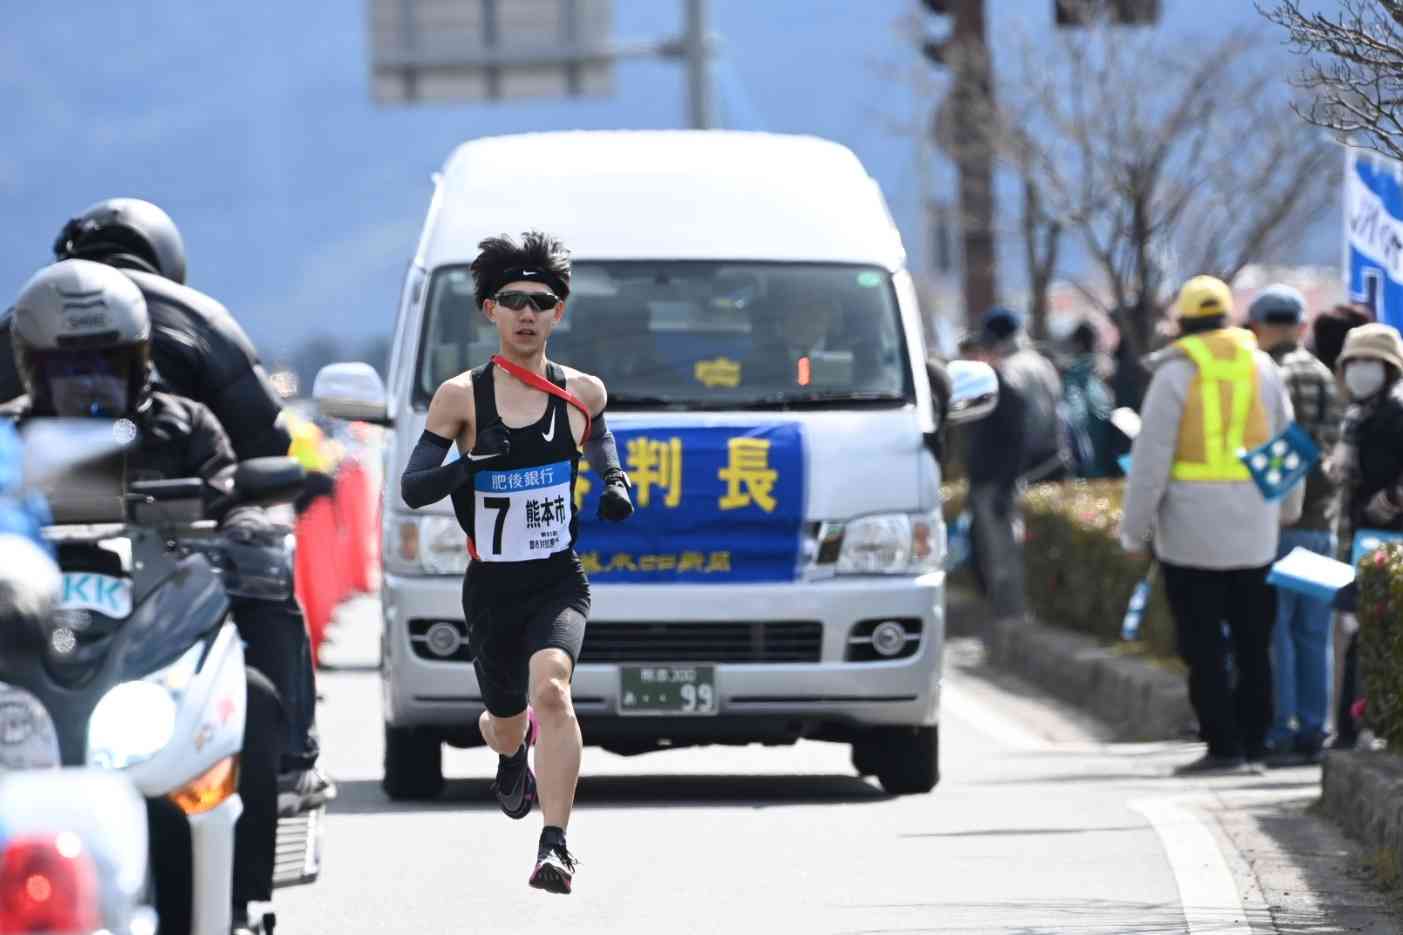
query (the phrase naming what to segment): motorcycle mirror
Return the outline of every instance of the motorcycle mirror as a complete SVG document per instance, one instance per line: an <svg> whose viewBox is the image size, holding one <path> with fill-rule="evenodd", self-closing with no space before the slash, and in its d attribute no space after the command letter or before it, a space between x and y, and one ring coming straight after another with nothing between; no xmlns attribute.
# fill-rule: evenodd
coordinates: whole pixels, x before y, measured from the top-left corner
<svg viewBox="0 0 1403 935"><path fill-rule="evenodd" d="M306 474L301 464L292 457L263 457L241 462L236 469L233 482L234 495L238 503L265 506L291 502L301 493L306 482Z"/></svg>

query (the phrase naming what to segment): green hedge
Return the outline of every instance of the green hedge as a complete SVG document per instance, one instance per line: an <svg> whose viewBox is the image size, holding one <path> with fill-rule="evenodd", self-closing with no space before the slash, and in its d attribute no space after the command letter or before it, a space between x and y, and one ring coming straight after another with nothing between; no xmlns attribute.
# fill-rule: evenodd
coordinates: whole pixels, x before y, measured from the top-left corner
<svg viewBox="0 0 1403 935"><path fill-rule="evenodd" d="M1118 536L1124 480L1097 480L1037 485L1027 492L1022 507L1027 532L1024 553L1028 606L1035 617L1043 622L1090 634L1107 643L1121 644L1121 624L1132 593L1145 574L1148 563L1129 559L1119 545ZM1139 642L1126 647L1170 661L1177 659L1173 626L1161 587L1157 582L1140 627ZM964 484L949 484L944 490L946 520L951 523L963 508L968 494Z"/></svg>
<svg viewBox="0 0 1403 935"><path fill-rule="evenodd" d="M1365 557L1360 563L1358 617L1360 626L1359 647L1359 664L1364 696L1366 700L1365 721L1375 734L1386 741L1391 750L1403 752L1403 545L1388 545Z"/></svg>
<svg viewBox="0 0 1403 935"><path fill-rule="evenodd" d="M1144 577L1149 563L1130 559L1119 544L1118 530L1121 517L1124 482L1118 479L1037 485L1028 491L1022 507L1027 532L1024 551L1029 606L1040 620L1091 634L1106 642L1120 642L1122 620L1134 589ZM1174 629L1162 589L1157 580L1140 626L1139 641L1153 655L1167 659L1176 658Z"/></svg>

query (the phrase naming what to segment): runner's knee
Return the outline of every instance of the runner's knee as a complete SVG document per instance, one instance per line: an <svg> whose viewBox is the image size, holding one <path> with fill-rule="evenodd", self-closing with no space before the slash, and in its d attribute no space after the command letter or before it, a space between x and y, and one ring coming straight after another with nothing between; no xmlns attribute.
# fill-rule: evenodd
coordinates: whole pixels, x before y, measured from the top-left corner
<svg viewBox="0 0 1403 935"><path fill-rule="evenodd" d="M568 679L564 677L552 677L540 681L532 687L532 705L538 715L545 718L570 716L573 712Z"/></svg>
<svg viewBox="0 0 1403 935"><path fill-rule="evenodd" d="M500 754L508 755L516 750L525 734L527 725L527 715L524 709L520 714L510 717L502 717L484 711L479 720L479 727L486 744Z"/></svg>

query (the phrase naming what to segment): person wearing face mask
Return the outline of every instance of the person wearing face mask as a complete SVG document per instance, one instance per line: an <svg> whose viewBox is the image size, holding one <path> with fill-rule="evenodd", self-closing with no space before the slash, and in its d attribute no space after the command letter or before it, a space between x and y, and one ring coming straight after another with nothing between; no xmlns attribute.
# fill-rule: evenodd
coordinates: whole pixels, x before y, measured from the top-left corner
<svg viewBox="0 0 1403 935"><path fill-rule="evenodd" d="M1339 560L1351 561L1355 533L1363 528L1403 532L1403 383L1403 339L1393 326L1370 322L1349 331L1336 367L1349 401L1341 426L1340 438L1327 461L1327 473L1339 486L1335 526ZM1336 747L1351 747L1357 739L1357 727L1349 710L1358 693L1356 633L1348 645L1337 716Z"/></svg>
<svg viewBox="0 0 1403 935"><path fill-rule="evenodd" d="M1349 404L1342 421L1339 440L1327 461L1327 472L1340 486L1340 507L1336 521L1339 555L1347 560L1351 554L1354 533L1361 528L1403 531L1403 434L1403 388L1398 383L1403 370L1403 339L1393 326L1371 322L1350 331L1336 367L1347 394Z"/></svg>

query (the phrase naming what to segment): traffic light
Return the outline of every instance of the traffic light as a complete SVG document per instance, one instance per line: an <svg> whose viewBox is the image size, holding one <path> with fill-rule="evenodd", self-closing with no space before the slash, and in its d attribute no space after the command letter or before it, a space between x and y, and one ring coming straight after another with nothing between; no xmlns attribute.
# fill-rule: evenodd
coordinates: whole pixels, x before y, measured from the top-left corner
<svg viewBox="0 0 1403 935"><path fill-rule="evenodd" d="M951 39L948 34L944 37L934 38L928 36L921 41L920 46L923 57L931 64L941 68L948 65L946 53ZM922 0L924 8L930 13L940 16L947 16L951 14L951 0Z"/></svg>
<svg viewBox="0 0 1403 935"><path fill-rule="evenodd" d="M1160 0L1054 0L1056 25L1060 27L1080 27L1103 19L1114 25L1150 25L1158 22L1160 15Z"/></svg>

